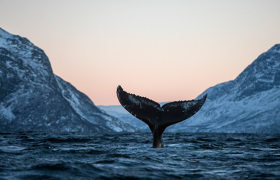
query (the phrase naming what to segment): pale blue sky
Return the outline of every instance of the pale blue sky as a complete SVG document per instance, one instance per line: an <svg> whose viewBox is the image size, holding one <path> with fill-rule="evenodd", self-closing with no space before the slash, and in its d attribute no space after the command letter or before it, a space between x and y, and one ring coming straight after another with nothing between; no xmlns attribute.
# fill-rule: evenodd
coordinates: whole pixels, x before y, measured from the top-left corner
<svg viewBox="0 0 280 180"><path fill-rule="evenodd" d="M118 104L115 92L118 84L122 85L125 90L159 101L167 101L193 99L209 87L233 79L263 52L267 50L275 44L280 42L280 0L237 0L233 1L221 0L205 0L185 1L172 0L168 1L162 0L121 1L65 0L0 0L0 27L7 31L27 38L45 51L49 58L55 73L89 96L95 104L100 105Z"/></svg>

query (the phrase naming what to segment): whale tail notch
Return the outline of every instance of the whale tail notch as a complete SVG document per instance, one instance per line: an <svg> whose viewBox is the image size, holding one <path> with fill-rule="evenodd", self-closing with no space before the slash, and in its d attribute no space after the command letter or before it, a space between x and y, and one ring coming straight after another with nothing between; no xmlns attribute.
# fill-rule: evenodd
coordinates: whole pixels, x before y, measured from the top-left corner
<svg viewBox="0 0 280 180"><path fill-rule="evenodd" d="M153 148L158 146L162 147L162 143L161 136L165 129L169 126L180 122L185 120L193 115L198 112L206 100L207 94L202 98L198 100L183 101L179 101L171 102L166 104L161 107L158 103L145 97L143 97L128 93L122 89L122 87L118 85L117 92L117 96L120 103L127 111L140 120L144 122L148 125L154 136L154 143Z"/></svg>

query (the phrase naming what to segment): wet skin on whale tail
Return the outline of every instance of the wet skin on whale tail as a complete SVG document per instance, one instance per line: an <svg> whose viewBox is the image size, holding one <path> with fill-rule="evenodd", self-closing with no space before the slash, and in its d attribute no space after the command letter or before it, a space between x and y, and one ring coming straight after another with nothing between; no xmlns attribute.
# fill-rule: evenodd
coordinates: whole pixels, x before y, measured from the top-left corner
<svg viewBox="0 0 280 180"><path fill-rule="evenodd" d="M207 94L202 98L198 100L182 101L177 101L171 102L166 104L161 107L158 103L151 100L147 98L128 93L122 89L122 87L118 85L117 92L117 96L120 103L126 110L134 116L147 124L153 134L153 148L159 148L163 147L162 134L167 127L174 124L185 120L193 115L200 110L206 99Z"/></svg>

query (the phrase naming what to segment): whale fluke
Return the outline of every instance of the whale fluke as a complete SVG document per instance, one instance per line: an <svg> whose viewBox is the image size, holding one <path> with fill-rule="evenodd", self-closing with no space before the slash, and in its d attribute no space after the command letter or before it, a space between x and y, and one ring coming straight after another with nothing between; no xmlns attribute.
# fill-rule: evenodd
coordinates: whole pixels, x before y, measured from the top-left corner
<svg viewBox="0 0 280 180"><path fill-rule="evenodd" d="M147 98L128 93L123 90L121 86L118 86L117 91L117 96L120 103L127 111L137 118L146 123L149 127L153 134L153 147L155 148L159 147L163 147L162 138L162 134L167 127L174 124L185 120L193 115L200 110L206 99L207 94L202 98L198 100L182 101L177 101L171 102L166 104L161 107L158 103Z"/></svg>

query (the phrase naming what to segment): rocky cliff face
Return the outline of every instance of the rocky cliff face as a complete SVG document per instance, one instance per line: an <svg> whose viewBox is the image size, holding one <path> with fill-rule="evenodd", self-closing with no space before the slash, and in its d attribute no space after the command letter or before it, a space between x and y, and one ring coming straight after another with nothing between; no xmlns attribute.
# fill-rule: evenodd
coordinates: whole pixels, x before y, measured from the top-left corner
<svg viewBox="0 0 280 180"><path fill-rule="evenodd" d="M238 133L280 133L280 44L277 44L266 52L262 54L250 65L234 80L211 87L197 97L200 98L207 93L208 95L206 102L197 114L182 122L171 126L166 129L166 131L177 132L215 132ZM135 127L139 127L143 130L148 130L148 126L136 124L137 119L126 112L121 111L122 107L120 106L110 106L104 107L100 106L100 108L111 114L125 121L130 123Z"/></svg>
<svg viewBox="0 0 280 180"><path fill-rule="evenodd" d="M205 104L199 112L188 120L169 128L168 130L173 131L202 132L219 132L242 133L280 133L280 44L277 44L266 52L262 54L238 76L235 80L219 84L206 90L197 98L200 98L207 93L208 97Z"/></svg>
<svg viewBox="0 0 280 180"><path fill-rule="evenodd" d="M69 83L66 82L59 77L53 74L50 62L44 51L32 44L28 39L13 35L0 28L0 131L25 131L29 130L36 131L67 131L90 132L134 132L135 128L99 110L87 96L79 91Z"/></svg>

